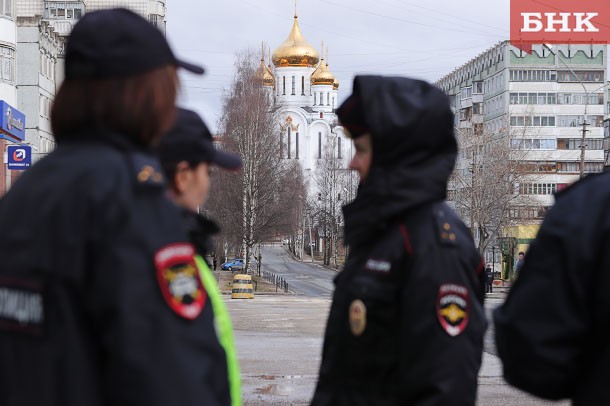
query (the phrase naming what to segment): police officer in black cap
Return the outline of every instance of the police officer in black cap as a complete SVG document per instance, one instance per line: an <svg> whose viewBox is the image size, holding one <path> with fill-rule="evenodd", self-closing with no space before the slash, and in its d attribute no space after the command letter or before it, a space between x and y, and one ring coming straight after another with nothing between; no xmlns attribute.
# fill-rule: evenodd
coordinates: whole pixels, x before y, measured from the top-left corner
<svg viewBox="0 0 610 406"><path fill-rule="evenodd" d="M26 405L228 405L230 401L221 346L214 332L213 317L194 259L195 250L183 226L179 209L167 198L163 172L150 148L174 123L178 66L200 74L204 69L176 59L162 33L140 16L122 8L88 13L75 25L66 45L65 79L56 97L51 119L58 148L23 174L0 203L0 361L0 405Z"/></svg>
<svg viewBox="0 0 610 406"><path fill-rule="evenodd" d="M319 379L311 405L474 405L486 323L483 306L484 279L483 264L468 230L445 202L447 181L455 162L457 147L453 132L454 119L447 96L440 90L424 82L400 77L358 76L354 79L353 94L338 108L337 113L347 135L351 135L356 151L349 168L359 171L360 183L355 200L343 208L345 223L345 239L350 248L344 270L335 278L335 291L326 330Z"/></svg>
<svg viewBox="0 0 610 406"><path fill-rule="evenodd" d="M241 166L241 159L237 156L214 148L211 134L204 122L195 112L180 108L173 128L161 141L159 148L160 161L168 180L170 198L182 208L182 216L191 241L197 250L196 263L205 289L208 295L206 308L213 310L218 338L224 350L223 354L210 355L210 362L214 362L221 378L221 370L227 370L232 406L241 406L241 381L230 317L222 298L214 276L205 260L206 256L213 250L212 236L220 231L219 227L211 220L198 213L200 208L206 201L210 191L211 184L209 171L213 165L228 170L238 170Z"/></svg>

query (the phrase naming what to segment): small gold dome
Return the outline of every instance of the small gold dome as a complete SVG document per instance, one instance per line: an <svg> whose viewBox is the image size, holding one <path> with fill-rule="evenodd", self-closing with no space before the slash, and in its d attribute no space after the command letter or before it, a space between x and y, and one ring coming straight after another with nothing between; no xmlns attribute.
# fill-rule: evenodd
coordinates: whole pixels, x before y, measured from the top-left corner
<svg viewBox="0 0 610 406"><path fill-rule="evenodd" d="M338 79L335 78L335 79L333 83L333 90L338 90L339 86L339 82Z"/></svg>
<svg viewBox="0 0 610 406"><path fill-rule="evenodd" d="M264 42L261 45L261 57L260 64L255 74L258 81L261 81L264 86L274 87L275 83L275 80L271 70L270 71L270 67L265 66L265 62L264 57L265 51Z"/></svg>
<svg viewBox="0 0 610 406"><path fill-rule="evenodd" d="M324 58L322 58L319 65L316 69L311 76L311 85L333 85L335 78L328 68L328 65L325 63Z"/></svg>
<svg viewBox="0 0 610 406"><path fill-rule="evenodd" d="M310 45L304 38L301 33L298 23L298 17L295 15L292 29L287 39L273 52L272 61L276 67L299 66L299 67L312 66L318 65L319 57L315 48Z"/></svg>
<svg viewBox="0 0 610 406"><path fill-rule="evenodd" d="M265 67L264 59L261 59L261 62L256 72L256 76L258 80L262 80L262 85L267 86L273 87L275 83L275 81L274 77L272 73L266 65Z"/></svg>

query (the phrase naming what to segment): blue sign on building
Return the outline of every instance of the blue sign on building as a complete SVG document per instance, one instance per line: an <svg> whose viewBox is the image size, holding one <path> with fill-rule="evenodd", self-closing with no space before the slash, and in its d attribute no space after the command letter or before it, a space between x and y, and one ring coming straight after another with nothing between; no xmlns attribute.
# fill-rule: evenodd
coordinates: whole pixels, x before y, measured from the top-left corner
<svg viewBox="0 0 610 406"><path fill-rule="evenodd" d="M24 146L15 145L11 146L7 146L7 169L12 170L24 170L31 166L32 156L32 150L30 146Z"/></svg>
<svg viewBox="0 0 610 406"><path fill-rule="evenodd" d="M0 100L0 109L1 113L0 120L0 132L6 134L10 135L18 140L25 141L25 115L4 101ZM0 138L7 138L7 137L0 133Z"/></svg>

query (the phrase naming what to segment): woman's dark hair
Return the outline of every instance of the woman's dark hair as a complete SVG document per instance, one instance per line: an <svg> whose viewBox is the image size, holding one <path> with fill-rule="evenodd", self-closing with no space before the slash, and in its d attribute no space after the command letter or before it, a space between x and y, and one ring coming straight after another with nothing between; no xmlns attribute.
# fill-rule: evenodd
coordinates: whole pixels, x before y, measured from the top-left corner
<svg viewBox="0 0 610 406"><path fill-rule="evenodd" d="M175 184L175 176L176 176L179 163L183 161L177 162L165 162L161 161L161 165L164 173L166 177L168 183L172 188ZM196 168L199 164L206 161L185 161L187 164L187 168L192 169Z"/></svg>
<svg viewBox="0 0 610 406"><path fill-rule="evenodd" d="M175 66L169 65L143 74L121 78L115 78L99 80L87 79L66 79L56 95L51 114L51 121L55 139L59 142L75 136L87 137L87 130L104 129L123 134L139 144L146 146L156 143L173 125L176 113L175 103L178 85L178 80Z"/></svg>

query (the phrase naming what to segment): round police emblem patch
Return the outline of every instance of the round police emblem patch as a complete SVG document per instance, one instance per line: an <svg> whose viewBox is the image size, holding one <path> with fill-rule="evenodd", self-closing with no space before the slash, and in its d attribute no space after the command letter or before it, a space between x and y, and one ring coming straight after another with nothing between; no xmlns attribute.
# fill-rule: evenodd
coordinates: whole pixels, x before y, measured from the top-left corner
<svg viewBox="0 0 610 406"><path fill-rule="evenodd" d="M468 324L469 318L469 310L468 291L464 286L451 284L444 284L439 289L436 309L438 321L447 334L453 337L457 336L463 332Z"/></svg>
<svg viewBox="0 0 610 406"><path fill-rule="evenodd" d="M366 328L366 307L364 303L360 299L356 299L350 304L349 311L349 321L350 329L353 335L358 336L362 335Z"/></svg>
<svg viewBox="0 0 610 406"><path fill-rule="evenodd" d="M205 301L207 294L203 286L194 258L195 251L192 245L187 243L178 243L176 244L171 244L159 250L155 255L155 263L157 270L157 279L164 299L171 309L180 316L190 320L195 319L202 311L205 305Z"/></svg>

